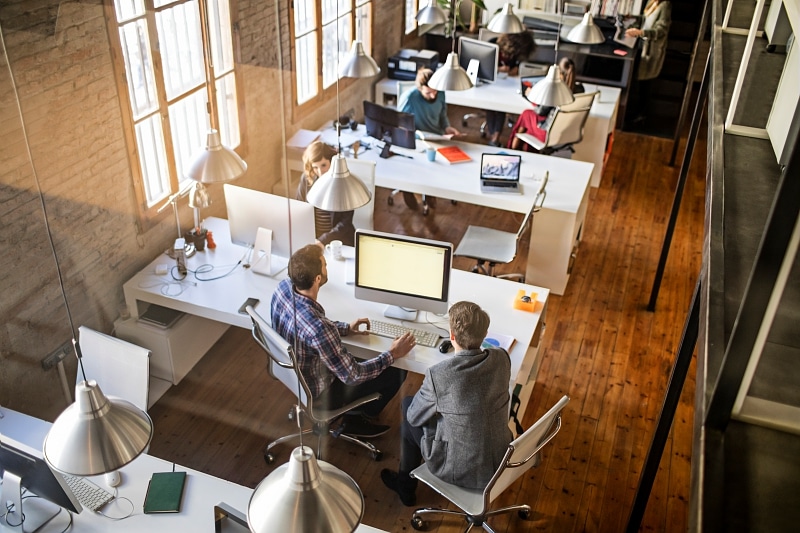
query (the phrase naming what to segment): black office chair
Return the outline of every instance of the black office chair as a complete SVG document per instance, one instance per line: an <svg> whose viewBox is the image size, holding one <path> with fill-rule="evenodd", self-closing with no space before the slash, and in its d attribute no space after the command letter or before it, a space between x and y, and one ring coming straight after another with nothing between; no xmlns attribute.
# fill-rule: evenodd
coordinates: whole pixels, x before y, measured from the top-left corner
<svg viewBox="0 0 800 533"><path fill-rule="evenodd" d="M480 226L469 225L464 235L456 248L454 255L471 258L477 261L471 270L473 272L506 279L513 279L524 283L524 273L515 273L500 275L495 275L495 268L497 264L508 264L515 259L521 238L530 225L534 213L541 209L546 196L546 189L549 173L546 173L530 211L524 217L517 232L508 232Z"/></svg>
<svg viewBox="0 0 800 533"><path fill-rule="evenodd" d="M299 403L297 411L301 415L306 414L313 424L313 428L302 429L302 435L316 433L318 437L316 457L321 458L321 445L323 436L328 435L354 443L368 450L375 461L382 459L382 453L373 444L342 432L340 426L334 429L330 426L345 414L369 402L380 398L380 393L373 393L358 399L340 408L328 410L315 407L310 390L299 369L293 347L266 322L250 305L246 309L252 321L252 335L258 345L262 347L269 357L268 364L270 375L281 382L296 396ZM264 451L265 461L270 465L275 459L272 450L276 445L299 436L300 432L294 433L278 438L267 445ZM290 420L296 416L294 408L289 415ZM297 425L302 428L302 419Z"/></svg>

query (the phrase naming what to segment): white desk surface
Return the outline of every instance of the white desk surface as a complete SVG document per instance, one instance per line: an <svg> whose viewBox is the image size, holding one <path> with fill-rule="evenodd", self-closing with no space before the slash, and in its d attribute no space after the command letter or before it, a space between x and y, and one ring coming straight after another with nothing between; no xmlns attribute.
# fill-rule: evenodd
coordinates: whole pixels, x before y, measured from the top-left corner
<svg viewBox="0 0 800 533"><path fill-rule="evenodd" d="M157 531L162 532L214 532L214 505L223 502L245 514L253 490L176 464L175 470L187 472L187 480L180 513L144 514L142 508L148 483L153 472L173 471L173 463L144 454L120 470L122 482L118 488L118 498L127 498L130 502L120 499L105 506L102 510L105 514L116 517L127 515L133 506L133 514L124 520L114 521L86 510L74 516L71 531L92 533ZM52 424L0 406L0 411L4 416L0 420L0 433L41 450L44 438ZM63 511L39 531L45 533L62 531L68 522L68 515ZM382 530L363 525L355 530L359 533L380 533ZM107 489L103 476L96 476L91 478L95 484ZM0 525L0 531L7 531L4 527Z"/></svg>
<svg viewBox="0 0 800 533"><path fill-rule="evenodd" d="M123 286L126 301L132 317L139 317L137 302L148 302L243 328L252 328L250 317L238 313L238 309L248 297L260 298L260 302L256 308L268 321L271 297L280 280L286 276L285 270L274 278L256 274L236 263L247 254L247 248L230 243L227 220L211 217L203 223L212 233L218 248L197 253L187 261L188 270L193 271L203 264L212 264L216 268L204 278L216 277L230 271L231 275L212 281L197 281L192 272L183 283L171 281L170 274L155 275L155 266L175 263L165 255L159 256ZM513 336L516 340L510 352L512 364L512 388L542 315L549 293L549 289L452 269L449 301L470 300L482 306L491 317L490 332ZM354 286L345 283L345 262L328 258L329 282L320 290L319 300L330 318L348 322L360 317L388 320L383 317L385 305L353 298ZM410 354L396 361L395 366L419 373L445 357L435 348L416 346ZM355 356L370 357L389 348L392 340L376 336L355 335L342 338ZM538 302L535 313L512 308L518 290L536 293ZM446 319L421 311L418 321L436 322L447 329ZM353 257L353 249L345 246L345 256Z"/></svg>
<svg viewBox="0 0 800 533"><path fill-rule="evenodd" d="M392 151L402 154L385 159L379 158L381 142L366 136L366 127L360 125L357 130L342 132L341 141L343 147L352 145L356 141L372 146L367 150L359 153L358 158L376 162L375 179L376 186L434 196L519 213L526 213L530 211L545 173L549 171L549 181L546 189L547 196L542 209L573 213L578 211L592 175L593 164L585 162L465 142L447 141L426 143L436 147L456 144L473 159L469 162L450 165L439 155L433 163L428 161L423 149L425 141L417 141L418 150L392 147ZM480 167L481 153L501 153L522 155L521 176L522 194L484 193L480 190ZM332 145L337 145L336 131L330 126L321 129L321 140Z"/></svg>

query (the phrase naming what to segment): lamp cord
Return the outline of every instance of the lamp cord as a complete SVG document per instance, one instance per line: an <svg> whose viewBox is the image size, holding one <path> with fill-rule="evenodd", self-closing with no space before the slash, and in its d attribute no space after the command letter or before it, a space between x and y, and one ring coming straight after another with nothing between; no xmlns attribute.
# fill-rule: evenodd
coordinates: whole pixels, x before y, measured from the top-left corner
<svg viewBox="0 0 800 533"><path fill-rule="evenodd" d="M0 44L2 44L4 54L11 81L20 120L20 125L25 142L25 146L30 163L31 169L43 214L44 223L52 255L54 260L61 293L64 303L70 329L73 345L83 380L87 381L82 361L82 356L79 345L76 339L75 329L64 285L63 277L55 246L54 241L47 214L46 204L30 146L29 138L22 110L16 81L8 54L2 27L0 25Z"/></svg>

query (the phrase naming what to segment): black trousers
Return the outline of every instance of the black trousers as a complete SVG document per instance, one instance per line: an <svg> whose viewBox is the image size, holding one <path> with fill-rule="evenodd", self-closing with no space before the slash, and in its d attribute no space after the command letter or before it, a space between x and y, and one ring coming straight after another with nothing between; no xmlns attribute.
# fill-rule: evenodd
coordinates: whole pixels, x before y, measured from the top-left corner
<svg viewBox="0 0 800 533"><path fill-rule="evenodd" d="M375 378L357 385L347 385L337 379L321 394L314 400L315 404L327 409L335 409L343 406L364 396L377 392L382 395L379 399L365 404L356 411L371 417L377 416L395 395L406 378L407 371L390 366Z"/></svg>
<svg viewBox="0 0 800 533"><path fill-rule="evenodd" d="M413 398L414 397L408 396L401 401L401 418L402 420L400 430L400 456L399 473L407 474L422 463L422 457L420 444L423 436L423 431L422 427L416 427L411 425L407 420L407 411Z"/></svg>

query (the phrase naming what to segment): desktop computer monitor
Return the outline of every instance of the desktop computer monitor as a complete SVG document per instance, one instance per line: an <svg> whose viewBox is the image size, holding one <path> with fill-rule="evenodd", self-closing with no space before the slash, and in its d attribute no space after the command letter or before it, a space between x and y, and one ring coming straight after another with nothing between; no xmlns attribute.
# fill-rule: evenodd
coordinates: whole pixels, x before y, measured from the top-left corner
<svg viewBox="0 0 800 533"><path fill-rule="evenodd" d="M497 44L465 37L460 37L459 42L458 58L460 66L469 74L474 83L481 82L494 82L497 75L499 56L499 47ZM477 71L470 67L470 63L473 59L477 61Z"/></svg>
<svg viewBox="0 0 800 533"><path fill-rule="evenodd" d="M312 205L305 202L228 184L223 185L231 238L234 245L255 246L260 227L272 232L271 253L273 260L277 257L282 265L272 268L273 274L285 267L292 252L308 244L314 243L316 239L314 209ZM252 263L258 258L251 258Z"/></svg>
<svg viewBox="0 0 800 533"><path fill-rule="evenodd" d="M414 114L400 112L395 109L379 105L365 100L363 103L364 109L366 132L370 137L386 142L380 157L386 157L390 155L389 150L392 145L410 149L416 149Z"/></svg>
<svg viewBox="0 0 800 533"><path fill-rule="evenodd" d="M384 316L406 320L415 320L417 309L442 314L447 312L453 248L452 243L359 229L355 238L355 298L383 303L389 305Z"/></svg>
<svg viewBox="0 0 800 533"><path fill-rule="evenodd" d="M75 513L81 513L82 507L60 474L52 469L44 460L41 451L2 435L0 439L0 477L2 481L2 489L1 493L4 517L0 516L0 526L4 525L12 529L18 527L24 516L23 531L35 531L58 515L62 508ZM27 496L23 499L21 495L23 488L39 497L35 498ZM7 502L12 502L13 511L6 513Z"/></svg>

